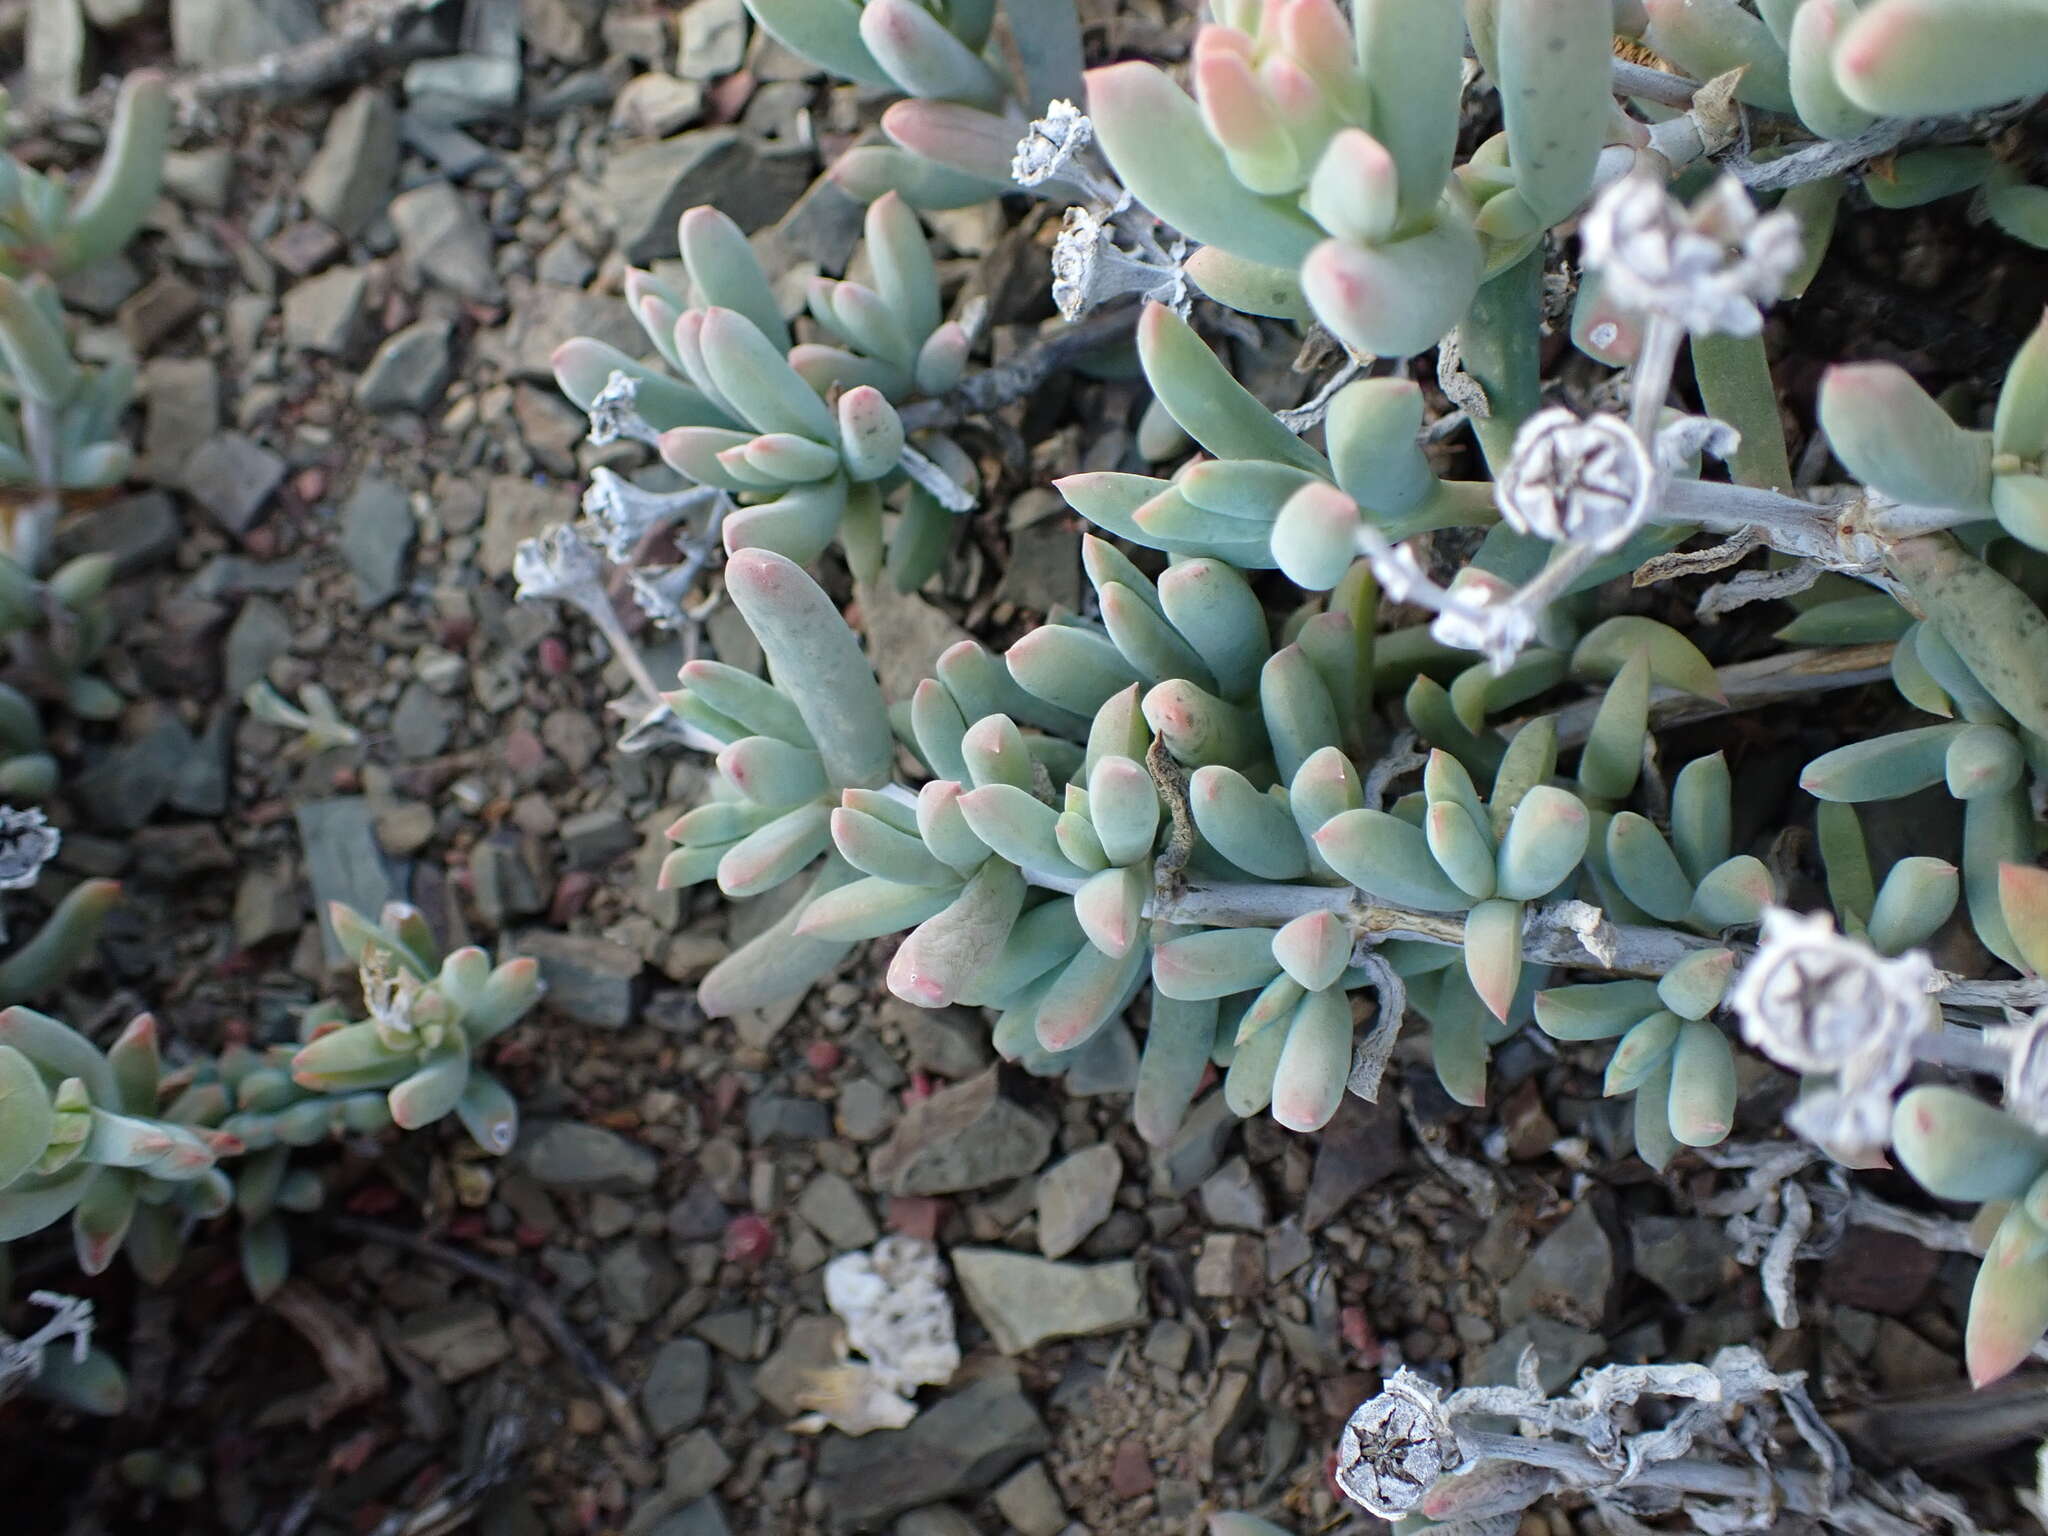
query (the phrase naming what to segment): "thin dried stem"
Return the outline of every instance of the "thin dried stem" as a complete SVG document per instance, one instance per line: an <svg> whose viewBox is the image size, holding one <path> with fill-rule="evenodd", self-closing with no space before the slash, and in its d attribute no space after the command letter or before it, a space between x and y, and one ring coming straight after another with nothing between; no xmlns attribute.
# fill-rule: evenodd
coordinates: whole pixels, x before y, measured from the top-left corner
<svg viewBox="0 0 2048 1536"><path fill-rule="evenodd" d="M1136 322L1135 306L1121 306L1095 311L1082 320L1041 337L1004 362L971 375L944 398L912 402L900 410L905 429L912 432L954 425L972 415L993 411L1030 395L1054 374L1088 354L1129 334Z"/></svg>
<svg viewBox="0 0 2048 1536"><path fill-rule="evenodd" d="M461 1272L492 1287L521 1312L550 1340L567 1361L591 1382L616 1427L634 1449L643 1454L652 1443L629 1396L586 1342L580 1337L537 1284L522 1274L477 1256L387 1224L358 1217L335 1214L326 1223L338 1231L370 1241L382 1243Z"/></svg>

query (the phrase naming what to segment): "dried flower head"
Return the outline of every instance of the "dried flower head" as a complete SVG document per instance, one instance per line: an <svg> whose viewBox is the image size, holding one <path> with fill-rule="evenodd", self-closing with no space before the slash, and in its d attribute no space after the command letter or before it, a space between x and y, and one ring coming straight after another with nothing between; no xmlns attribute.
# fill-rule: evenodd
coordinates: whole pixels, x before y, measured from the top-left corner
<svg viewBox="0 0 2048 1536"><path fill-rule="evenodd" d="M1538 411L1517 432L1508 466L1495 485L1495 500L1505 520L1514 530L1560 543L1580 543L1602 554L1620 547L1643 522L1655 490L1656 471L1643 444L1620 417L1603 413L1582 419L1561 406Z"/></svg>
<svg viewBox="0 0 2048 1536"><path fill-rule="evenodd" d="M1831 916L1770 908L1763 917L1758 948L1728 997L1747 1043L1791 1071L1838 1074L1859 1058L1898 1052L1929 1024L1929 993L1936 975L1925 954L1916 951L1888 960L1865 943L1837 934Z"/></svg>
<svg viewBox="0 0 2048 1536"><path fill-rule="evenodd" d="M1074 206L1067 210L1051 256L1053 299L1063 318L1073 322L1108 301L1134 294L1184 311L1189 301L1185 276L1178 266L1161 265L1116 246L1108 219L1089 208Z"/></svg>
<svg viewBox="0 0 2048 1536"><path fill-rule="evenodd" d="M689 621L684 601L700 569L692 563L652 567L635 567L626 574L635 603L653 624L662 629L680 629Z"/></svg>
<svg viewBox="0 0 2048 1536"><path fill-rule="evenodd" d="M1603 294L1624 309L1648 311L1678 323L1690 332L1754 335L1761 329L1761 305L1777 298L1803 258L1803 242L1796 216L1782 209L1760 218L1747 192L1733 176L1725 176L1687 211L1654 176L1628 175L1610 186L1598 197L1580 226L1583 261L1601 272Z"/></svg>
<svg viewBox="0 0 2048 1536"><path fill-rule="evenodd" d="M513 564L517 598L524 601L545 597L566 601L588 610L597 604L607 603L597 554L564 523L520 543L515 550Z"/></svg>
<svg viewBox="0 0 2048 1536"><path fill-rule="evenodd" d="M972 511L976 504L974 492L958 480L942 465L916 448L906 444L901 451L898 464L907 477L931 495L946 510L957 513Z"/></svg>
<svg viewBox="0 0 2048 1536"><path fill-rule="evenodd" d="M1335 1478L1342 1492L1378 1517L1392 1521L1409 1514L1438 1479L1456 1468L1462 1457L1439 1391L1414 1372L1403 1367L1385 1382L1382 1392L1353 1411L1340 1437Z"/></svg>
<svg viewBox="0 0 2048 1536"><path fill-rule="evenodd" d="M1035 187L1059 175L1093 138L1093 126L1089 118L1069 100L1057 99L1049 103L1045 115L1033 121L1016 147L1011 170L1012 177L1021 187Z"/></svg>
<svg viewBox="0 0 2048 1536"><path fill-rule="evenodd" d="M1497 672L1505 668L1534 637L1541 604L1527 603L1518 589L1490 573L1471 567L1461 570L1448 588L1437 583L1423 568L1408 544L1391 545L1369 524L1361 523L1357 533L1358 547L1369 560L1384 595L1391 600L1416 603L1437 613L1430 630L1432 637L1444 645L1481 652Z"/></svg>
<svg viewBox="0 0 2048 1536"><path fill-rule="evenodd" d="M0 890L26 889L34 885L43 867L58 852L62 836L57 829L48 825L44 813L39 809L18 810L10 807L0 807Z"/></svg>
<svg viewBox="0 0 2048 1536"><path fill-rule="evenodd" d="M631 561L645 539L687 516L723 498L724 493L712 487L694 486L667 493L647 491L602 466L596 468L581 501L584 520L577 525L577 533L603 551L608 559L621 565Z"/></svg>
<svg viewBox="0 0 2048 1536"><path fill-rule="evenodd" d="M1430 627L1431 637L1445 645L1476 651L1485 656L1496 672L1505 669L1535 637L1537 613L1521 600L1517 588L1488 573L1469 567L1459 572L1445 592L1445 601Z"/></svg>
<svg viewBox="0 0 2048 1536"><path fill-rule="evenodd" d="M1810 1087L1787 1113L1787 1125L1840 1160L1858 1163L1883 1147L1888 1141L1892 1098L1912 1066L1912 1041L1939 1017L1928 996L1938 978L1926 955L1917 951L1886 960L1867 944L1838 935L1828 914L1804 915L1773 907L1764 916L1759 949L1728 996L1746 1042L1793 1071L1830 1075L1831 1081Z"/></svg>
<svg viewBox="0 0 2048 1536"><path fill-rule="evenodd" d="M1656 432L1655 455L1658 469L1670 474L1682 473L1698 457L1706 455L1725 462L1732 458L1741 445L1741 433L1730 424L1713 417L1673 413Z"/></svg>
<svg viewBox="0 0 2048 1536"><path fill-rule="evenodd" d="M1855 1069L1801 1095L1786 1112L1786 1125L1798 1136L1819 1147L1838 1162L1851 1167L1870 1166L1890 1141L1893 1101L1910 1065L1909 1058L1890 1071Z"/></svg>
<svg viewBox="0 0 2048 1536"><path fill-rule="evenodd" d="M411 1049L421 1042L414 1011L422 986L419 979L393 960L388 951L378 944L365 948L357 975L370 1021L376 1026L379 1040L391 1049Z"/></svg>
<svg viewBox="0 0 2048 1536"><path fill-rule="evenodd" d="M1091 293L1097 282L1098 267L1115 251L1105 219L1088 209L1076 205L1067 210L1051 256L1052 296L1061 316L1071 322L1081 317L1097 301Z"/></svg>
<svg viewBox="0 0 2048 1536"><path fill-rule="evenodd" d="M243 702L253 719L300 733L300 739L287 749L287 755L315 754L336 747L354 746L361 741L361 732L342 718L329 692L317 683L308 682L298 690L301 707L291 704L267 680L259 680L244 691Z"/></svg>
<svg viewBox="0 0 2048 1536"><path fill-rule="evenodd" d="M89 1353L94 1321L92 1302L47 1290L36 1290L27 1297L32 1304L50 1309L53 1315L35 1331L18 1340L0 1331L0 1403L42 1374L44 1351L68 1340L74 1362L83 1362Z"/></svg>
<svg viewBox="0 0 2048 1536"><path fill-rule="evenodd" d="M589 422L588 441L602 447L622 438L658 446L659 435L637 410L637 380L622 370L614 370L605 385L591 401L587 411Z"/></svg>

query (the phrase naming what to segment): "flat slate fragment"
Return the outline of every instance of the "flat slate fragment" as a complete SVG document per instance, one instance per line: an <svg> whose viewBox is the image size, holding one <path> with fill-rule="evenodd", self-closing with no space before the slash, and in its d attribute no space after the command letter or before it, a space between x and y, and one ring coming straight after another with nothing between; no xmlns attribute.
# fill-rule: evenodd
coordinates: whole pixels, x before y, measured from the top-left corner
<svg viewBox="0 0 2048 1536"><path fill-rule="evenodd" d="M184 488L197 504L229 533L245 535L284 478L288 467L283 458L239 432L223 432L198 447L183 466Z"/></svg>
<svg viewBox="0 0 2048 1536"><path fill-rule="evenodd" d="M459 1301L415 1313L399 1324L398 1337L403 1346L428 1364L443 1383L456 1383L491 1367L510 1355L514 1346L494 1306L487 1301Z"/></svg>
<svg viewBox="0 0 2048 1536"><path fill-rule="evenodd" d="M333 934L327 915L329 903L340 900L374 921L386 902L400 897L376 840L373 815L366 797L345 796L304 803L296 811L296 821L330 967L343 966L348 958Z"/></svg>
<svg viewBox="0 0 2048 1536"><path fill-rule="evenodd" d="M530 1178L545 1187L590 1192L628 1193L652 1189L658 1174L658 1160L648 1148L604 1127L573 1120L527 1121L514 1156Z"/></svg>
<svg viewBox="0 0 2048 1536"><path fill-rule="evenodd" d="M402 488L381 476L367 475L358 484L341 511L342 548L355 580L358 603L365 609L379 608L402 592L406 565L416 531L410 500Z"/></svg>
<svg viewBox="0 0 2048 1536"><path fill-rule="evenodd" d="M913 1107L870 1159L870 1175L876 1186L896 1195L934 1195L978 1189L1027 1175L1038 1168L1050 1151L1054 1131L1049 1124L1000 1095L999 1069L992 1067L981 1075L935 1094Z"/></svg>
<svg viewBox="0 0 2048 1536"><path fill-rule="evenodd" d="M1050 1448L1051 1436L1014 1376L1001 1372L981 1379L925 1408L907 1428L851 1438L832 1432L821 1440L814 1481L838 1531L875 1531L903 1511L988 1490L1023 1461Z"/></svg>
<svg viewBox="0 0 2048 1536"><path fill-rule="evenodd" d="M1094 1265L1059 1263L1005 1249L959 1247L948 1255L964 1296L1004 1354L1016 1355L1048 1340L1102 1334L1142 1325L1148 1318L1145 1291L1135 1261L1124 1260Z"/></svg>
<svg viewBox="0 0 2048 1536"><path fill-rule="evenodd" d="M619 1029L631 1023L639 1008L642 963L637 953L600 938L533 930L519 936L518 951L537 959L545 986L544 1005L561 1016L595 1027Z"/></svg>

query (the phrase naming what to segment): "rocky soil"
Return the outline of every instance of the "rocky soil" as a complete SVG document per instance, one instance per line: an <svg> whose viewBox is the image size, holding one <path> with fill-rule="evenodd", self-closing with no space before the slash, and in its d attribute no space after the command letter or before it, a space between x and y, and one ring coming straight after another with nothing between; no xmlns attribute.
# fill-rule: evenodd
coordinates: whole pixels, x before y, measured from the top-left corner
<svg viewBox="0 0 2048 1536"><path fill-rule="evenodd" d="M1146 1148L1127 1124L1136 1046L1121 1025L1063 1088L997 1066L978 1014L917 1012L888 999L873 955L778 1012L707 1023L691 984L775 910L652 888L668 825L704 783L704 761L620 754L604 705L627 681L579 619L511 599L516 542L570 515L590 468L647 469L637 447L592 448L546 372L551 347L577 333L648 351L618 297L625 266L673 260L676 214L699 201L725 208L791 277L844 268L860 209L814 176L879 108L753 33L739 1L447 0L440 47L348 90L222 105L183 132L166 193L132 251L69 284L86 355L140 360L142 464L131 494L75 514L62 546L117 555L122 626L107 670L133 703L113 727L72 727L63 874L119 876L128 894L70 1016L104 1035L145 1002L190 1047L291 1037L296 1011L349 981L316 915L329 902L414 901L445 938L538 957L549 999L496 1053L526 1117L514 1155L485 1159L453 1128L335 1151L330 1215L298 1220L296 1278L269 1308L249 1301L227 1242L201 1243L171 1288L141 1291L124 1268L81 1283L60 1244L16 1245L18 1279L92 1295L135 1380L134 1411L106 1425L14 1405L0 1421L0 1470L25 1531L425 1535L453 1508L488 1536L892 1531L898 1536L1180 1536L1214 1508L1258 1509L1304 1533L1371 1526L1331 1493L1324 1466L1342 1419L1396 1362L1436 1362L1460 1382L1505 1381L1532 1344L1553 1387L1590 1361L1700 1358L1721 1343L1762 1339L1881 1458L1902 1444L1875 1402L1961 1389L1956 1320L1972 1261L1861 1227L1798 1276L1799 1323L1776 1328L1716 1198L1743 1181L1692 1159L1661 1180L1637 1163L1594 1063L1524 1038L1497 1053L1495 1108L1473 1116L1446 1101L1421 1057L1398 1057L1394 1093L1307 1139L1232 1119L1209 1091L1171 1148ZM984 436L985 480L1003 488L925 597L858 596L888 682L899 689L960 626L991 636L1081 595L1076 530L1043 475L1127 458L1135 395L1116 384L1056 387ZM837 1358L821 1268L889 1231L935 1238L954 1270L965 1364L907 1429L856 1439L791 1433L805 1373ZM59 93L142 61L215 69L315 35L309 0L38 0L0 9L36 92ZM998 354L1044 322L1043 215L985 208L935 219L950 277L991 299ZM309 755L238 702L255 682L326 688L362 744ZM107 1466L138 1447L198 1461L205 1493L174 1505L123 1488ZM1179 15L1147 0L1099 16L1091 45L1173 51ZM1956 1470L1990 1520L2012 1514L2009 1471L1981 1453ZM1298 392L1290 345L1242 352L1245 373ZM21 153L64 162L93 138L57 117ZM742 666L756 657L743 627L716 614L707 643ZM1770 1135L1780 1105L1760 1079L1744 1130Z"/></svg>

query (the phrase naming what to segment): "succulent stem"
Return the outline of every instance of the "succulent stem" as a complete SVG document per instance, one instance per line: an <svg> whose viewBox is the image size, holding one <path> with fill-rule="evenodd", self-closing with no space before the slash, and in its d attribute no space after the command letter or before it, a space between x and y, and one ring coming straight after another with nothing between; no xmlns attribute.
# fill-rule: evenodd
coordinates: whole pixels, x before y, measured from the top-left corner
<svg viewBox="0 0 2048 1536"><path fill-rule="evenodd" d="M1655 102L1680 109L1690 108L1699 83L1685 77L1616 57L1611 64L1613 86L1617 94Z"/></svg>
<svg viewBox="0 0 2048 1536"><path fill-rule="evenodd" d="M905 430L911 432L953 425L971 415L989 412L1031 394L1049 377L1098 349L1126 339L1136 319L1135 307L1120 306L1094 312L1080 321L1045 336L1002 363L968 377L944 398L914 401L900 410Z"/></svg>
<svg viewBox="0 0 2048 1536"><path fill-rule="evenodd" d="M1630 427L1654 457L1656 446L1656 432L1669 391L1678 351L1685 334L1684 326L1672 317L1659 313L1651 313L1631 376Z"/></svg>

